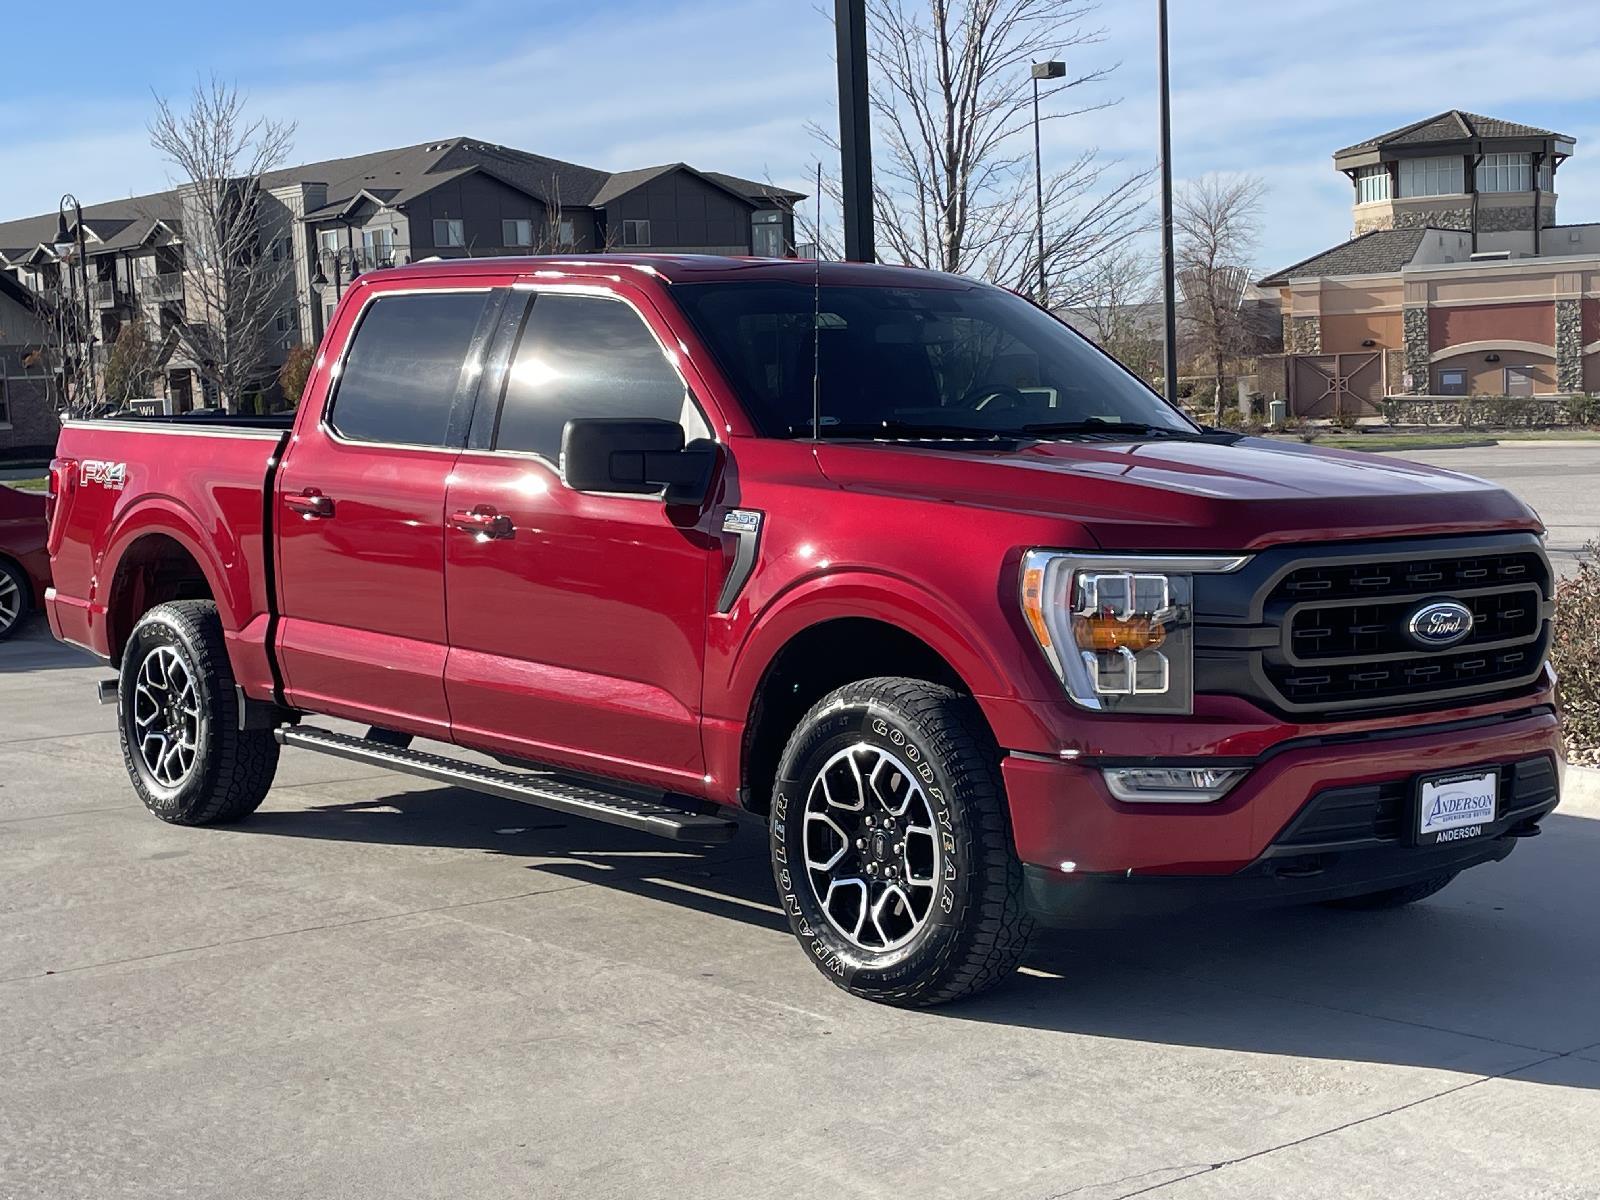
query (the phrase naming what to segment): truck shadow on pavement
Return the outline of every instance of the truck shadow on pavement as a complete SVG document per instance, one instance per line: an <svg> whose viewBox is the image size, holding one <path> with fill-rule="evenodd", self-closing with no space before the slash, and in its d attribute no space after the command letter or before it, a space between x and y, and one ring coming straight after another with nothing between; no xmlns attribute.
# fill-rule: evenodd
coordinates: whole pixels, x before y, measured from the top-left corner
<svg viewBox="0 0 1600 1200"><path fill-rule="evenodd" d="M58 642L53 638L47 622L41 614L34 613L6 639L0 641L0 674L31 672L65 669L81 669L98 665L100 661L87 651Z"/></svg>
<svg viewBox="0 0 1600 1200"><path fill-rule="evenodd" d="M1556 814L1545 821L1546 835L1522 845L1505 863L1471 870L1439 896L1409 908L1376 914L1310 907L1196 912L1104 923L1088 912L1070 927L1039 930L1021 975L991 994L931 1011L945 1018L1123 1041L1488 1073L1513 1072L1519 1080L1600 1089L1600 935L1593 863L1600 860L1600 821ZM518 803L451 788L430 788L359 802L260 812L234 830L268 836L466 849L528 859L528 870L729 919L788 937L770 876L763 828L753 821L726 847L683 847L603 824L573 820Z"/></svg>

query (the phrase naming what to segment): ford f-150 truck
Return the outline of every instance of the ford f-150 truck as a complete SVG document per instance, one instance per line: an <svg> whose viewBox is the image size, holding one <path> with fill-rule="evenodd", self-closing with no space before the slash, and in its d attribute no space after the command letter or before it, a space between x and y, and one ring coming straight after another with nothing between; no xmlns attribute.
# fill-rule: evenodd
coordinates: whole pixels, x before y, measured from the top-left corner
<svg viewBox="0 0 1600 1200"><path fill-rule="evenodd" d="M1198 427L1089 342L1022 297L969 280L900 268L786 261L608 255L425 263L361 275L340 300L293 418L83 420L66 424L52 468L50 627L113 664L123 755L134 787L155 816L183 825L240 820L263 802L284 745L341 756L675 838L710 843L733 837L740 811L765 819L777 893L798 940L823 973L857 995L911 1006L981 991L1014 970L1036 922L1095 902L1133 908L1230 900L1391 907L1431 895L1465 868L1504 858L1557 805L1560 765L1548 650L1553 586L1536 513L1488 482L1407 463Z"/></svg>

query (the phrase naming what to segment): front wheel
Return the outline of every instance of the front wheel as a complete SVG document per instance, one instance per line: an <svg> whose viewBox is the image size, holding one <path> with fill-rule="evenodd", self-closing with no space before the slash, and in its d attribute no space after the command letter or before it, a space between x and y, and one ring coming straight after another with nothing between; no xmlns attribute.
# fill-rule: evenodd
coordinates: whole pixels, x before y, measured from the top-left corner
<svg viewBox="0 0 1600 1200"><path fill-rule="evenodd" d="M274 777L280 749L270 731L239 730L237 694L215 603L188 599L162 604L148 611L135 628L123 653L119 681L119 732L125 764L135 788L147 808L162 820L181 825L201 825L234 821L254 811L264 799Z"/></svg>
<svg viewBox="0 0 1600 1200"><path fill-rule="evenodd" d="M771 817L771 849L775 879L792 929L816 966L836 984L869 1000L925 1007L972 995L998 984L1014 971L1026 948L1033 923L1022 905L1022 870L1012 847L996 750L976 703L950 689L909 678L876 678L846 685L823 698L802 720L781 758Z"/></svg>

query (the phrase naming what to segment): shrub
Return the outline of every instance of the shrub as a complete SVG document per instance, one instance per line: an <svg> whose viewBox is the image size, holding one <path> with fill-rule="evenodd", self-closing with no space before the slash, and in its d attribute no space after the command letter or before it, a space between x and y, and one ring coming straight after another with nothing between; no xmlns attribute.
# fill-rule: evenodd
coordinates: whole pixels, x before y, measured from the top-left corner
<svg viewBox="0 0 1600 1200"><path fill-rule="evenodd" d="M1570 760L1600 764L1600 543L1590 542L1581 557L1578 574L1558 585L1551 659L1558 676L1558 696Z"/></svg>
<svg viewBox="0 0 1600 1200"><path fill-rule="evenodd" d="M292 409L298 406L315 359L315 351L310 347L298 345L290 349L279 371L278 380L285 405Z"/></svg>

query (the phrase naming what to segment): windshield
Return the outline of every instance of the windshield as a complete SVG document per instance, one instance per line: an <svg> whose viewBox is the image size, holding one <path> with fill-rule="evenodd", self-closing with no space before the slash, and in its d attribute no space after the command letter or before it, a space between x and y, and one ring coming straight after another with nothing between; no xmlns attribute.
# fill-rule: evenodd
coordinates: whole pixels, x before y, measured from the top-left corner
<svg viewBox="0 0 1600 1200"><path fill-rule="evenodd" d="M814 369L820 381L821 437L1041 437L1123 433L1138 436L1196 436L1199 430L1124 368L1057 320L1014 294L978 284L966 289L860 286L813 286L797 282L676 284L671 291L725 370L763 434L775 437L812 437Z"/></svg>

